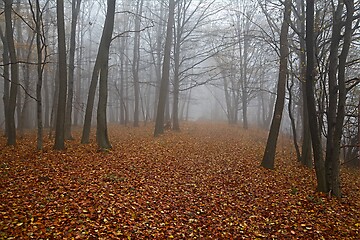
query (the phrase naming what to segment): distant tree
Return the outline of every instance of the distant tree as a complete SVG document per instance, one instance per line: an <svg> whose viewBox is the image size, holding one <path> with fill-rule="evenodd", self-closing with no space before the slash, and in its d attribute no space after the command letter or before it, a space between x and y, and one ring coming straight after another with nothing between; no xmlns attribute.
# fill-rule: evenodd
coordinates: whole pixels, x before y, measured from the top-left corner
<svg viewBox="0 0 360 240"><path fill-rule="evenodd" d="M281 28L280 37L280 61L278 82L277 89L277 95L274 112L268 137L264 155L262 161L261 165L266 168L270 169L274 169L275 155L277 142L283 111L285 99L285 89L287 77L287 70L289 50L288 43L288 37L289 27L291 12L291 0L285 0L284 5L285 5L284 12L283 20Z"/></svg>
<svg viewBox="0 0 360 240"><path fill-rule="evenodd" d="M210 59L216 54L211 44L206 41L209 37L203 33L204 29L204 26L211 22L213 23L217 20L212 19L211 17L217 14L222 8L216 7L215 0L202 0L198 1L188 0L180 0L176 2L176 10L174 24L173 55L173 62L174 76L172 80L173 89L172 90L173 101L172 108L172 129L177 131L180 130L179 117L180 119L180 106L181 94L191 88L206 84L211 78L209 73L213 71L216 68L212 66L206 66L205 62ZM211 35L210 31L208 34Z"/></svg>
<svg viewBox="0 0 360 240"><path fill-rule="evenodd" d="M167 99L169 88L170 66L171 48L173 37L173 33L172 29L174 22L175 0L169 0L169 11L167 24L165 45L164 56L162 71L162 75L160 88L158 105L155 125L154 136L156 137L164 133L164 123L165 107Z"/></svg>
<svg viewBox="0 0 360 240"><path fill-rule="evenodd" d="M134 105L135 103L134 110L134 124L133 122L134 127L138 127L139 125L140 103L140 91L139 74L140 52L140 32L142 13L143 6L144 0L137 0L136 5L135 27L134 42L133 55L132 70L134 86L134 101L135 99Z"/></svg>
<svg viewBox="0 0 360 240"><path fill-rule="evenodd" d="M57 21L58 43L58 67L59 87L56 120L55 141L54 145L54 149L61 150L65 149L65 131L64 126L65 120L66 102L67 80L67 75L66 52L65 32L64 17L64 0L57 0Z"/></svg>
<svg viewBox="0 0 360 240"><path fill-rule="evenodd" d="M39 0L36 0L35 5L35 10L33 7L31 0L29 0L30 9L32 13L32 17L35 24L36 41L37 57L37 78L36 91L37 113L37 149L40 150L43 148L43 119L42 102L43 104L42 97L42 90L43 78L44 66L43 59L46 60L46 51L45 38L43 30L43 25L42 15L43 13L41 9ZM43 52L45 49L45 55ZM45 5L49 2L47 1Z"/></svg>

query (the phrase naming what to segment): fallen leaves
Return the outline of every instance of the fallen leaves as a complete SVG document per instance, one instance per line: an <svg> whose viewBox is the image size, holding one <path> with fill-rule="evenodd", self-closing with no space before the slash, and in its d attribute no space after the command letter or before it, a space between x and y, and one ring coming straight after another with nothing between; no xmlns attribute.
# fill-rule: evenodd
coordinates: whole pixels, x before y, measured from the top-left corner
<svg viewBox="0 0 360 240"><path fill-rule="evenodd" d="M44 151L35 152L34 135L25 136L15 148L5 146L5 139L0 140L0 213L0 239L32 238L73 239L186 239L190 238L241 239L358 239L360 223L359 173L345 169L342 173L344 198L338 200L316 192L314 172L298 165L286 138L280 139L275 171L270 171L259 167L267 134L261 131L244 131L235 126L188 123L180 133L169 132L159 138L152 138L152 126L140 128L111 127L113 149L108 152L97 151L94 139L90 145L81 145L74 141L68 142L66 152L53 151L51 141L46 141ZM74 136L79 139L80 132L75 132Z"/></svg>

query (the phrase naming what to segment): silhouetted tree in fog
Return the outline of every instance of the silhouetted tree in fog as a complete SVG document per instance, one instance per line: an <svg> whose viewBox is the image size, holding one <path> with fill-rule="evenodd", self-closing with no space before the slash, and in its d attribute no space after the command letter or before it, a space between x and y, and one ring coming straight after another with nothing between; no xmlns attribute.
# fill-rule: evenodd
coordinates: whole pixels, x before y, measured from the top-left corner
<svg viewBox="0 0 360 240"><path fill-rule="evenodd" d="M66 105L65 128L65 138L68 139L73 139L71 134L72 116L73 101L74 89L74 77L75 63L76 31L77 21L80 9L81 0L72 0L71 4L72 6L72 11L71 24L70 35L69 58L68 84L68 96Z"/></svg>
<svg viewBox="0 0 360 240"><path fill-rule="evenodd" d="M96 138L98 146L102 149L107 149L112 147L109 141L107 127L107 118L106 114L108 91L108 87L109 55L110 43L111 43L114 24L115 6L116 0L107 0L107 12L103 31L101 41L99 48L98 56L101 60L100 65L100 70L99 93L99 99L97 111L97 125Z"/></svg>
<svg viewBox="0 0 360 240"><path fill-rule="evenodd" d="M284 10L283 22L282 23L280 35L280 59L279 74L277 88L277 95L274 112L270 129L264 154L261 165L266 168L270 169L274 169L274 163L277 141L284 107L285 97L285 89L287 77L287 71L289 49L288 44L288 34L290 21L291 11L291 0L285 0L284 5L285 5Z"/></svg>
<svg viewBox="0 0 360 240"><path fill-rule="evenodd" d="M11 78L10 93L8 101L6 108L7 114L7 123L6 121L7 127L6 126L7 134L7 145L16 145L16 133L15 116L15 111L17 99L18 86L19 80L19 73L16 53L15 48L14 38L14 34L12 22L12 8L13 0L5 0L5 10L4 8L5 18L6 32L5 34L8 47L11 65Z"/></svg>
<svg viewBox="0 0 360 240"><path fill-rule="evenodd" d="M164 56L162 71L162 75L160 88L158 105L155 125L154 136L156 137L164 133L164 122L165 106L169 89L170 66L171 48L173 36L172 28L174 23L174 18L175 0L169 0L169 11L167 24L166 37L165 45Z"/></svg>
<svg viewBox="0 0 360 240"><path fill-rule="evenodd" d="M54 149L60 150L65 149L65 130L64 126L65 120L66 102L67 80L67 74L66 51L65 33L64 16L64 0L57 0L57 21L58 43L58 65L59 73L58 71L59 80L58 78L59 84L59 89L57 109L56 120L56 125L55 140Z"/></svg>

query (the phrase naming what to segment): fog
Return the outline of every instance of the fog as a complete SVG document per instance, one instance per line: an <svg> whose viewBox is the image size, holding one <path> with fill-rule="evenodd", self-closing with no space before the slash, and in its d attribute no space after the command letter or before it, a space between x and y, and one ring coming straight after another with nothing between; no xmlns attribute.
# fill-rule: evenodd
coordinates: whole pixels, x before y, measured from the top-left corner
<svg viewBox="0 0 360 240"><path fill-rule="evenodd" d="M234 1L200 0L180 0L175 7L170 69L170 83L167 100L166 119L227 121L232 124L247 125L268 129L272 117L279 72L279 45L283 6L276 1L260 1L238 0ZM168 2L159 0L141 1L117 0L116 5L115 22L110 49L109 60L107 111L108 122L132 125L136 115L142 123L155 121L163 65L166 24L168 16ZM83 0L80 5L76 28L74 79L74 98L72 103L71 124L79 126L83 124L90 83L106 14L106 1ZM13 15L14 35L19 62L19 87L15 115L16 125L20 130L36 127L36 63L35 34L33 30L34 22L31 17L30 4L26 1L20 1L13 6L20 18ZM42 16L44 55L46 59L44 66L44 81L42 90L43 112L43 121L45 128L54 129L58 78L56 6L54 2L40 1ZM288 81L282 130L287 133L291 132L290 121L288 115L289 95L293 98L291 109L295 118L295 125L301 132L302 124L302 78L300 45L302 36L296 30L301 24L296 16L301 13L301 7L297 1L290 19L294 24L289 31L290 51L289 56ZM65 20L66 46L69 52L72 11L71 2L65 1ZM5 129L4 105L0 103L0 128ZM177 80L179 85L178 113L174 116L174 109ZM322 69L318 79L326 79L327 69ZM357 72L356 67L348 70L348 76L356 76ZM139 84L139 94L137 99L135 91L137 80ZM6 22L2 19L0 28L4 31ZM320 83L315 86L318 90L327 84ZM0 92L3 96L5 85L1 84ZM95 113L91 125L96 125ZM329 17L329 12L325 11L320 13ZM318 10L322 8L322 2L317 5ZM358 54L353 54L351 59L356 59ZM4 63L0 71L5 72ZM98 101L98 91L94 100ZM350 94L356 94L357 88ZM136 105L140 107L136 113ZM321 35L325 42L326 36ZM139 29L135 29L138 22Z"/></svg>

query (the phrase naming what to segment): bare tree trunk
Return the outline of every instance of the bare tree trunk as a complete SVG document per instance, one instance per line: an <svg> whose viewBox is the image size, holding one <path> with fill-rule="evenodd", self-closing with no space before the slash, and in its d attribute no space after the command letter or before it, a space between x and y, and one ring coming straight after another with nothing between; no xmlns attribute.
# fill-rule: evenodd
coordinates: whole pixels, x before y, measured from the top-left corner
<svg viewBox="0 0 360 240"><path fill-rule="evenodd" d="M119 91L120 103L120 124L125 125L125 114L126 108L124 96L124 85L125 79L124 74L125 68L124 70L125 62L125 52L126 38L121 38L120 43L120 53L121 51L120 60L120 87Z"/></svg>
<svg viewBox="0 0 360 240"><path fill-rule="evenodd" d="M284 14L283 21L281 29L280 42L280 61L278 82L277 89L277 95L274 112L269 134L265 151L261 165L266 168L270 169L274 169L275 155L277 142L283 111L285 99L285 88L287 76L287 69L289 49L288 48L288 32L290 20L291 12L291 4L290 0L286 0L284 4L285 4Z"/></svg>
<svg viewBox="0 0 360 240"><path fill-rule="evenodd" d="M49 86L48 80L48 71L46 67L44 70L43 82L44 94L44 128L49 128L50 126L50 117L51 113L50 106Z"/></svg>
<svg viewBox="0 0 360 240"><path fill-rule="evenodd" d="M55 80L55 84L51 87L53 98L52 104L50 117L50 121L49 138L52 138L52 135L55 128L56 122L57 112L59 93L59 68L58 64L53 64L53 70L55 67L55 77L54 75Z"/></svg>
<svg viewBox="0 0 360 240"><path fill-rule="evenodd" d="M72 14L70 36L69 62L68 83L68 96L66 104L65 127L65 139L70 140L74 139L73 138L71 134L72 116L73 95L74 91L74 82L75 58L76 36L76 29L78 16L80 8L81 0L72 0Z"/></svg>
<svg viewBox="0 0 360 240"><path fill-rule="evenodd" d="M77 75L77 79L75 93L76 91L75 98L75 104L76 108L74 110L74 124L79 126L80 122L80 118L83 107L82 101L83 101L82 93L82 89L81 87L83 82L82 75L82 69L83 65L82 61L83 57L83 43L84 39L82 30L79 31L81 31L78 35L78 41L80 44L80 48L77 52L77 66L78 64L76 75Z"/></svg>
<svg viewBox="0 0 360 240"><path fill-rule="evenodd" d="M38 78L36 87L37 109L37 149L40 150L43 148L43 122L42 117L43 119L42 106L42 97L41 90L42 92L43 72L44 66L42 62L43 60L42 54L43 48L42 41L41 18L41 10L39 0L36 0L36 9L35 16L33 16L35 22L36 30L36 36L37 58L37 70Z"/></svg>
<svg viewBox="0 0 360 240"><path fill-rule="evenodd" d="M91 126L92 115L95 98L95 94L97 86L100 69L100 62L99 57L97 57L92 74L92 76L87 99L87 103L86 107L85 116L82 135L81 143L85 144L89 142Z"/></svg>
<svg viewBox="0 0 360 240"><path fill-rule="evenodd" d="M291 81L288 80L287 84L288 94L289 92L288 103L288 110L290 121L292 131L293 135L293 141L298 161L301 161L301 156L299 147L298 142L296 126L295 117L294 119L293 111L292 106L293 108L293 96L292 89L294 84L294 80L292 76Z"/></svg>
<svg viewBox="0 0 360 240"><path fill-rule="evenodd" d="M58 56L59 80L59 91L57 111L56 119L56 123L55 140L54 149L61 150L65 149L65 139L64 128L66 105L67 76L66 53L65 33L64 18L64 0L57 0L57 21L58 29L57 27L58 35L58 52L59 58Z"/></svg>
<svg viewBox="0 0 360 240"><path fill-rule="evenodd" d="M139 68L140 48L140 29L141 17L143 5L144 0L138 0L137 3L136 8L135 28L134 43L133 58L132 69L134 85L134 97L135 101L134 112L134 124L133 122L134 127L139 127L140 101L140 93L139 72Z"/></svg>
<svg viewBox="0 0 360 240"><path fill-rule="evenodd" d="M341 197L340 178L340 152L343 123L345 115L346 94L345 75L346 61L350 47L352 32L352 25L354 10L354 1L352 0L338 2L337 8L333 17L333 28L330 48L329 65L329 92L328 121L328 131L326 153L325 163L327 187L332 194L338 197ZM342 19L344 2L345 3L347 12L345 24L345 32L342 34L342 27L343 23ZM343 35L344 36L341 54L338 56L340 41Z"/></svg>
<svg viewBox="0 0 360 240"><path fill-rule="evenodd" d="M183 26L180 24L182 23L181 18L181 9L179 5L178 10L177 17L178 17L175 25L174 44L174 69L173 90L173 106L172 110L173 130L178 131L180 131L179 118L179 102L180 80L180 57L181 43L183 31Z"/></svg>
<svg viewBox="0 0 360 240"><path fill-rule="evenodd" d="M169 12L167 25L166 38L164 56L163 67L162 72L162 76L160 88L158 105L155 125L154 136L156 137L164 133L164 118L168 92L169 87L170 67L171 48L173 35L172 29L174 21L174 17L175 1L173 0L169 0Z"/></svg>
<svg viewBox="0 0 360 240"><path fill-rule="evenodd" d="M27 64L23 67L23 71L24 87L26 92L24 96L24 99L22 107L20 113L18 128L19 132L20 132L20 136L23 136L24 132L24 129L28 129L31 128L30 123L31 123L30 118L30 111L29 106L31 99L28 93L30 90L30 66L31 65ZM33 34L30 39L30 42L27 43L29 46L27 53L26 62L30 62L30 61L32 54L33 46L36 34ZM18 29L21 29L20 25ZM25 52L21 55L25 55ZM22 49L23 50L18 50L20 51L24 50ZM22 39L22 37L19 38Z"/></svg>
<svg viewBox="0 0 360 240"><path fill-rule="evenodd" d="M7 40L0 26L0 34L1 40L3 44L3 55L2 53L3 59L4 68L3 71L4 84L3 101L4 107L5 127L5 136L8 136L8 128L7 130L8 124L8 120L9 122L8 115L9 93L10 83L9 63L10 61L9 56L9 52Z"/></svg>
<svg viewBox="0 0 360 240"><path fill-rule="evenodd" d="M7 114L8 120L6 128L7 130L7 145L16 145L16 132L15 117L16 99L18 91L19 75L17 59L13 35L14 34L13 30L12 21L12 8L13 0L5 0L5 6L4 10L5 16L6 32L6 36L11 64L11 82L9 100L7 106Z"/></svg>
<svg viewBox="0 0 360 240"><path fill-rule="evenodd" d="M97 128L96 137L99 148L104 149L108 149L112 147L109 141L107 127L106 113L108 92L108 65L109 51L112 35L114 25L115 7L116 0L107 0L107 12L103 31L99 48L98 56L101 60L100 64L101 68L100 72L99 91L99 99L97 113Z"/></svg>
<svg viewBox="0 0 360 240"><path fill-rule="evenodd" d="M161 54L163 39L164 29L162 24L158 24L158 26L156 36L156 46L155 53L153 56L154 61L154 65L156 80L155 95L154 112L153 119L156 119L157 114L157 110L159 95L160 88L161 82L161 60L162 56ZM160 12L159 16L162 20L164 16L166 11L165 12L165 7L163 7L164 3L160 8Z"/></svg>
<svg viewBox="0 0 360 240"><path fill-rule="evenodd" d="M309 168L313 168L313 160L311 148L311 137L309 125L309 121L307 105L306 88L306 53L305 30L305 7L304 0L296 0L296 6L298 13L299 17L296 22L297 22L297 26L299 31L299 35L300 49L298 53L300 64L299 62L300 80L300 86L302 105L301 104L302 112L301 118L302 124L302 139L301 158L300 160L303 165Z"/></svg>
<svg viewBox="0 0 360 240"><path fill-rule="evenodd" d="M314 33L314 0L306 0L306 46L307 60L306 85L307 103L309 119L313 150L314 156L315 168L317 179L317 189L322 192L326 192L327 188L325 176L325 168L324 163L323 150L321 142L321 138L317 115L314 89L315 71L315 65L314 60L315 56L314 49L314 40L315 42Z"/></svg>

